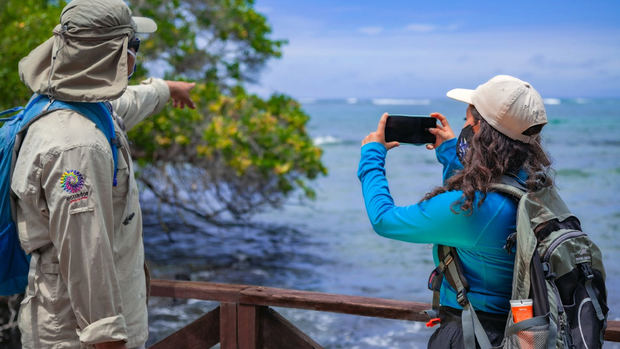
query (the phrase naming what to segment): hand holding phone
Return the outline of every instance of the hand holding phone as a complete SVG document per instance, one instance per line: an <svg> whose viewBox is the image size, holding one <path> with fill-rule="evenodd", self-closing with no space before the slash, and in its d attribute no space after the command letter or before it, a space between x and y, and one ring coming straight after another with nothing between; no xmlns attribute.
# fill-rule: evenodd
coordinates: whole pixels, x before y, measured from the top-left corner
<svg viewBox="0 0 620 349"><path fill-rule="evenodd" d="M374 142L381 143L388 150L393 148L399 146L399 143L395 141L391 142L385 142L385 127L387 120L389 114L385 113L381 116L376 131L370 132L362 141L362 146L366 145L366 144Z"/></svg>
<svg viewBox="0 0 620 349"><path fill-rule="evenodd" d="M397 141L403 143L407 143L419 145L424 144L435 144L436 140L435 135L431 134L428 130L436 127L436 119L431 117L424 116L402 115L389 115L385 127L385 142Z"/></svg>
<svg viewBox="0 0 620 349"><path fill-rule="evenodd" d="M435 128L428 129L429 131L436 136L436 140L434 144L427 144L426 147L428 150L432 150L436 149L445 141L452 139L456 137L446 117L440 113L436 112L430 114L431 117L437 119L438 123Z"/></svg>

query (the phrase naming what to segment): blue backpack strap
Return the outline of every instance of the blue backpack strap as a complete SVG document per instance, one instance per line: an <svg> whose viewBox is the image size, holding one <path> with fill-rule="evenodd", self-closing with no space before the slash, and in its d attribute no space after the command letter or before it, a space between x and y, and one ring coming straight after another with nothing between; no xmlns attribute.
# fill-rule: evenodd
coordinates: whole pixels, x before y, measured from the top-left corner
<svg viewBox="0 0 620 349"><path fill-rule="evenodd" d="M10 186L13 162L13 155L16 137L23 127L36 118L42 109L45 102L41 96L33 95L26 108L20 107L13 108L0 114L1 116L18 113L0 121L5 122L0 130L0 176L2 180L0 184L0 296L8 296L24 292L28 281L28 274L30 258L21 248L15 223L13 217L10 194Z"/></svg>
<svg viewBox="0 0 620 349"><path fill-rule="evenodd" d="M16 107L0 112L0 116L4 116L4 115L16 113L24 109L24 107L18 106L20 107ZM4 122L13 120L17 115L13 115L15 116L4 118L0 118L0 122Z"/></svg>
<svg viewBox="0 0 620 349"><path fill-rule="evenodd" d="M104 133L110 144L112 151L114 163L114 186L116 186L118 147L111 111L102 103L73 103L49 100L47 96L35 94L30 100L25 108L17 107L4 112L0 112L0 116L16 114L0 120L4 123L0 129L0 175L3 179L0 183L0 295L5 296L23 292L28 282L28 272L31 258L21 248L15 223L13 217L10 199L10 181L12 173L13 159L14 152L19 150L15 148L16 136L21 132L26 131L30 125L40 117L55 109L69 109L77 112L90 120Z"/></svg>
<svg viewBox="0 0 620 349"><path fill-rule="evenodd" d="M28 114L39 102L45 98L45 96L34 94L29 101L25 107L20 106L16 107L0 112L0 116L15 114L9 117L0 118L0 122L7 122L15 120L18 122L20 122L29 117L33 119L40 113L40 111L35 114ZM26 122L22 122L21 125L22 125ZM27 123L30 120L26 120Z"/></svg>
<svg viewBox="0 0 620 349"><path fill-rule="evenodd" d="M68 102L53 100L47 109L48 112L53 110L62 109L69 109L77 112L86 117L96 125L104 134L110 144L112 152L114 165L114 170L113 185L117 186L118 156L118 140L116 137L112 115L110 111L103 102L95 103Z"/></svg>

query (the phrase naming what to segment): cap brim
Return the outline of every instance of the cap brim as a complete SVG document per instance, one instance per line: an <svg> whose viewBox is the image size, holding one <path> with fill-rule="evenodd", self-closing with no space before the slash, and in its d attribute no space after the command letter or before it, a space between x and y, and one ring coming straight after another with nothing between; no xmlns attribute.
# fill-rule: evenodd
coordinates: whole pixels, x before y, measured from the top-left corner
<svg viewBox="0 0 620 349"><path fill-rule="evenodd" d="M472 96L474 92L474 90L468 89L457 88L449 91L448 91L446 95L450 98L459 101L470 104L474 104L472 102Z"/></svg>
<svg viewBox="0 0 620 349"><path fill-rule="evenodd" d="M156 31L157 29L157 25L152 19L145 17L134 17L136 16L132 17L133 20L136 25L136 33L152 33Z"/></svg>

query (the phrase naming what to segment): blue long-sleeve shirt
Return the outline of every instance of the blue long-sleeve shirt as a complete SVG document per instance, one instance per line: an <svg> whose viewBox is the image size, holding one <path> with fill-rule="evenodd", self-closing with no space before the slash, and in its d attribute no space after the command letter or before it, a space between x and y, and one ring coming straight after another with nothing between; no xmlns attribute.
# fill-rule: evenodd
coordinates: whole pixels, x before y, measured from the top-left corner
<svg viewBox="0 0 620 349"><path fill-rule="evenodd" d="M362 185L362 190L369 219L375 231L380 235L388 238L415 243L434 243L433 253L435 264L438 265L437 244L456 247L462 262L465 275L470 285L469 300L475 309L493 313L508 313L511 291L514 254L508 254L504 248L507 236L516 230L516 203L509 196L489 191L483 204L478 208L478 192L471 213L460 211L460 203L453 204L462 199L463 191L449 191L417 204L401 207L395 206L389 190L384 167L387 150L382 144L374 142L362 146L358 175ZM444 167L443 172L444 182L462 167L456 156L456 139L446 141L436 150L437 158ZM440 304L458 309L463 308L456 302L456 293L444 278L441 288ZM459 213L454 213L451 207Z"/></svg>

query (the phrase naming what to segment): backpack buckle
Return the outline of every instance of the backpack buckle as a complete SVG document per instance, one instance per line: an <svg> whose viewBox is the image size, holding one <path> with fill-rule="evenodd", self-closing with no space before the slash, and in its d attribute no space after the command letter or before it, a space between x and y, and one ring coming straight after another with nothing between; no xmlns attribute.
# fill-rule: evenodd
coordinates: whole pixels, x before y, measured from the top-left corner
<svg viewBox="0 0 620 349"><path fill-rule="evenodd" d="M551 272L551 268L549 263L547 262L543 262L541 263L545 278L545 279L550 280L555 279L556 275L555 273Z"/></svg>
<svg viewBox="0 0 620 349"><path fill-rule="evenodd" d="M467 292L465 289L461 289L463 290L458 291L457 296L457 300L458 304L464 307L469 303L467 297Z"/></svg>
<svg viewBox="0 0 620 349"><path fill-rule="evenodd" d="M582 272L586 278L586 279L590 280L594 278L594 274L589 263L581 263L579 264Z"/></svg>
<svg viewBox="0 0 620 349"><path fill-rule="evenodd" d="M546 274L544 275L548 275L550 270L550 266L548 262L542 262L541 265L542 263L542 268L544 273Z"/></svg>

